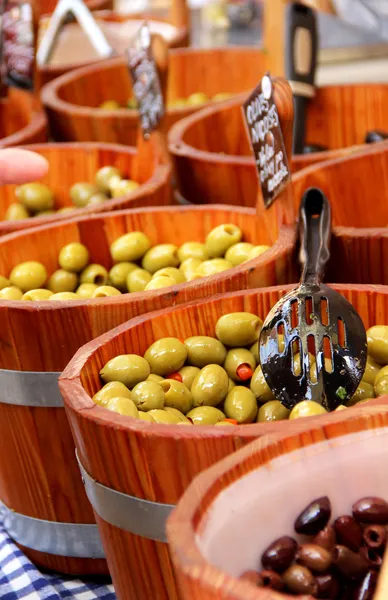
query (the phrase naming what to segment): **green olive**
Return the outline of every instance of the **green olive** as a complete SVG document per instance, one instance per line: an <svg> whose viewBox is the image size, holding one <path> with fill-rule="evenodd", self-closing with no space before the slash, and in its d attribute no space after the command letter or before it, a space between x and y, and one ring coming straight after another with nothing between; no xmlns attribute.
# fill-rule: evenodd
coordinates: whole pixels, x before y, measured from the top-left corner
<svg viewBox="0 0 388 600"><path fill-rule="evenodd" d="M134 98L129 98L126 105L128 109L136 110L138 107L138 103L136 99Z"/></svg>
<svg viewBox="0 0 388 600"><path fill-rule="evenodd" d="M172 278L175 282L177 284L183 283L187 280L186 279L182 271L174 267L166 267L159 270L153 275L153 279L166 276Z"/></svg>
<svg viewBox="0 0 388 600"><path fill-rule="evenodd" d="M142 260L142 267L153 274L157 271L166 267L177 267L179 263L178 252L177 246L170 244L159 244L149 249L146 253Z"/></svg>
<svg viewBox="0 0 388 600"><path fill-rule="evenodd" d="M250 352L252 353L255 358L257 364L261 363L260 362L260 356L259 343L257 340L250 348Z"/></svg>
<svg viewBox="0 0 388 600"><path fill-rule="evenodd" d="M215 426L235 426L235 423L230 422L232 421L222 420L224 421L220 421L216 423L215 422Z"/></svg>
<svg viewBox="0 0 388 600"><path fill-rule="evenodd" d="M378 375L381 369L381 365L378 364L372 357L368 355L367 358L365 370L363 375L362 380L372 385L373 386Z"/></svg>
<svg viewBox="0 0 388 600"><path fill-rule="evenodd" d="M237 266L250 259L250 254L254 246L252 244L245 242L239 242L228 248L225 255L225 259L229 261L233 266Z"/></svg>
<svg viewBox="0 0 388 600"><path fill-rule="evenodd" d="M10 286L10 281L5 277L0 275L0 290L1 290L5 288Z"/></svg>
<svg viewBox="0 0 388 600"><path fill-rule="evenodd" d="M236 419L239 424L248 423L252 423L255 419L258 411L256 399L251 390L243 386L235 386L227 395L224 404L224 412L228 418Z"/></svg>
<svg viewBox="0 0 388 600"><path fill-rule="evenodd" d="M55 210L46 210L44 211L40 211L34 214L33 217L36 218L38 217L49 216L57 213L56 212Z"/></svg>
<svg viewBox="0 0 388 600"><path fill-rule="evenodd" d="M192 94L187 98L186 103L188 105L200 105L209 102L209 98L205 93L201 92L197 92Z"/></svg>
<svg viewBox="0 0 388 600"><path fill-rule="evenodd" d="M134 231L121 236L112 243L110 247L110 251L113 261L118 262L136 261L141 259L151 247L151 241L147 235L140 231Z"/></svg>
<svg viewBox="0 0 388 600"><path fill-rule="evenodd" d="M109 187L109 183L113 176L114 177L121 180L122 176L120 170L115 167L111 166L104 166L99 169L96 174L95 182L97 186L101 191L105 193L109 193L110 188Z"/></svg>
<svg viewBox="0 0 388 600"><path fill-rule="evenodd" d="M9 279L11 284L24 292L34 289L42 288L46 282L47 276L47 272L45 268L41 263L34 261L28 261L19 264L12 269Z"/></svg>
<svg viewBox="0 0 388 600"><path fill-rule="evenodd" d="M187 413L186 417L192 421L194 425L215 425L219 421L225 420L225 414L220 410L212 406L200 406L193 409L188 413Z"/></svg>
<svg viewBox="0 0 388 600"><path fill-rule="evenodd" d="M228 392L236 386L235 382L229 377L228 380L229 378Z"/></svg>
<svg viewBox="0 0 388 600"><path fill-rule="evenodd" d="M108 361L100 371L100 376L105 383L112 381L121 381L127 388L131 389L138 383L147 379L150 373L150 368L148 362L143 358L135 354L126 354L117 356Z"/></svg>
<svg viewBox="0 0 388 600"><path fill-rule="evenodd" d="M203 262L198 266L193 275L193 278L198 278L211 276L218 273L225 271L233 267L232 263L221 258L213 258L215 259L210 259Z"/></svg>
<svg viewBox="0 0 388 600"><path fill-rule="evenodd" d="M144 291L147 285L151 280L152 276L149 272L144 269L137 268L137 269L129 273L126 284L129 292L139 292Z"/></svg>
<svg viewBox="0 0 388 600"><path fill-rule="evenodd" d="M99 192L91 196L91 197L87 205L88 207L91 206L98 206L104 204L110 198L101 192Z"/></svg>
<svg viewBox="0 0 388 600"><path fill-rule="evenodd" d="M160 384L154 381L147 380L139 383L132 389L133 400L140 411L148 411L154 409L164 409L164 400L165 394Z"/></svg>
<svg viewBox="0 0 388 600"><path fill-rule="evenodd" d="M127 179L121 179L119 182L112 178L110 185L110 191L112 198L118 198L129 195L135 191L139 187L139 183L135 181Z"/></svg>
<svg viewBox="0 0 388 600"><path fill-rule="evenodd" d="M187 356L187 350L184 344L176 338L167 337L156 341L148 348L144 355L145 360L149 363L152 373L164 376L178 371L185 363Z"/></svg>
<svg viewBox="0 0 388 600"><path fill-rule="evenodd" d="M250 388L257 400L259 402L263 404L276 398L273 393L269 387L264 377L260 364L255 370L250 383Z"/></svg>
<svg viewBox="0 0 388 600"><path fill-rule="evenodd" d="M61 250L59 254L58 261L61 268L67 271L75 272L77 273L81 271L85 268L89 261L89 252L85 245L78 242L74 242L66 245Z"/></svg>
<svg viewBox="0 0 388 600"><path fill-rule="evenodd" d="M164 396L165 406L178 409L181 413L185 414L190 411L193 405L192 395L188 387L184 384L176 380L167 378L159 384L164 392Z"/></svg>
<svg viewBox="0 0 388 600"><path fill-rule="evenodd" d="M117 110L121 108L120 104L117 101L113 100L107 100L100 104L99 107L100 109L108 111L112 111Z"/></svg>
<svg viewBox="0 0 388 600"><path fill-rule="evenodd" d="M154 290L169 287L176 285L176 281L172 277L166 276L159 276L157 277L153 277L149 283L146 286L144 291Z"/></svg>
<svg viewBox="0 0 388 600"><path fill-rule="evenodd" d="M244 312L237 312L224 315L219 318L216 324L216 336L221 342L227 346L236 347L241 347L250 345L259 339L262 323L261 319L252 313Z"/></svg>
<svg viewBox="0 0 388 600"><path fill-rule="evenodd" d="M338 412L344 410L346 410L348 407L344 405L339 405L334 411L334 412Z"/></svg>
<svg viewBox="0 0 388 600"><path fill-rule="evenodd" d="M191 392L194 407L203 406L203 405L215 407L221 403L227 395L228 392L229 380L227 373L222 367L216 364L209 364L201 369L200 373L195 378L191 387Z"/></svg>
<svg viewBox="0 0 388 600"><path fill-rule="evenodd" d="M192 366L184 366L178 371L182 378L182 382L186 385L188 389L191 389L193 381L194 381L195 377L199 374L200 370L198 367Z"/></svg>
<svg viewBox="0 0 388 600"><path fill-rule="evenodd" d="M294 406L289 415L289 419L296 419L304 417L314 416L318 415L327 414L326 409L320 404L316 402L308 400L300 402Z"/></svg>
<svg viewBox="0 0 388 600"><path fill-rule="evenodd" d="M79 300L80 298L78 295L72 292L59 292L54 294L50 297L50 301L70 301Z"/></svg>
<svg viewBox="0 0 388 600"><path fill-rule="evenodd" d="M228 351L228 352L223 366L231 379L237 382L247 381L251 377L256 367L256 361L252 353L248 350L244 348L234 348ZM242 369L243 366L248 368ZM251 375L249 375L250 371Z"/></svg>
<svg viewBox="0 0 388 600"><path fill-rule="evenodd" d="M120 262L112 267L109 272L109 282L116 288L122 292L127 292L127 277L133 270L138 269L138 265L136 263L128 262Z"/></svg>
<svg viewBox="0 0 388 600"><path fill-rule="evenodd" d="M388 394L388 366L384 366L380 371L375 381L374 388L375 394L377 397ZM368 395L369 398L373 397L373 395Z"/></svg>
<svg viewBox="0 0 388 600"><path fill-rule="evenodd" d="M146 413L151 416L154 422L161 424L177 424L183 422L176 413L169 411L158 409L154 409Z"/></svg>
<svg viewBox="0 0 388 600"><path fill-rule="evenodd" d="M388 326L384 325L377 325L372 327L367 330L367 334L368 354L379 364L384 365L388 364Z"/></svg>
<svg viewBox="0 0 388 600"><path fill-rule="evenodd" d="M193 336L188 338L184 341L187 351L187 360L190 365L201 368L209 364L214 364L223 365L227 355L227 351L223 344L218 340L209 336Z"/></svg>
<svg viewBox="0 0 388 600"><path fill-rule="evenodd" d="M116 412L122 415L131 417L138 418L139 413L134 401L127 397L115 397L109 399L106 404L105 408L111 411Z"/></svg>
<svg viewBox="0 0 388 600"><path fill-rule="evenodd" d="M270 246L264 245L257 245L259 246L254 246L251 251L247 260L251 260L261 255L265 252L270 249Z"/></svg>
<svg viewBox="0 0 388 600"><path fill-rule="evenodd" d="M285 407L280 401L276 400L270 400L262 405L259 409L257 418L257 422L269 422L274 421L285 420L289 418L290 410Z"/></svg>
<svg viewBox="0 0 388 600"><path fill-rule="evenodd" d="M8 206L4 216L4 220L11 220L9 221L28 219L30 215L26 208L22 204L18 203L13 203Z"/></svg>
<svg viewBox="0 0 388 600"><path fill-rule="evenodd" d="M161 376L157 375L153 373L152 373L147 377L146 381L152 381L158 383L159 383L165 379Z"/></svg>
<svg viewBox="0 0 388 600"><path fill-rule="evenodd" d="M187 242L182 244L178 250L178 258L181 263L190 258L194 258L200 261L206 261L209 257L206 249L205 244L197 242Z"/></svg>
<svg viewBox="0 0 388 600"><path fill-rule="evenodd" d="M205 244L209 257L223 257L228 249L233 245L241 241L242 233L240 228L233 224L222 224L210 231L206 238Z"/></svg>
<svg viewBox="0 0 388 600"><path fill-rule="evenodd" d="M48 186L39 182L32 183L27 183L17 187L15 190L15 195L17 198L23 205L26 209L32 212L37 212L52 209L54 206L54 197L53 193Z"/></svg>
<svg viewBox="0 0 388 600"><path fill-rule="evenodd" d="M195 258L189 258L185 260L180 264L179 268L183 273L187 281L189 281L195 277L196 270L202 263L203 262L199 259Z"/></svg>
<svg viewBox="0 0 388 600"><path fill-rule="evenodd" d="M51 276L48 280L47 285L48 289L54 293L61 292L72 292L77 288L78 278L76 274L63 269L57 269Z"/></svg>
<svg viewBox="0 0 388 600"><path fill-rule="evenodd" d="M139 411L138 418L138 419L149 422L153 423L155 422L151 415L147 412Z"/></svg>
<svg viewBox="0 0 388 600"><path fill-rule="evenodd" d="M80 273L80 283L92 283L98 285L96 286L106 285L108 281L108 272L106 268L101 265L97 264L90 264Z"/></svg>
<svg viewBox="0 0 388 600"><path fill-rule="evenodd" d="M232 97L232 94L230 93L226 93L220 92L213 96L212 99L213 102L217 102L226 100Z"/></svg>
<svg viewBox="0 0 388 600"><path fill-rule="evenodd" d="M10 286L8 287L2 288L0 291L0 300L21 300L23 296L23 293L18 287L14 286Z"/></svg>
<svg viewBox="0 0 388 600"><path fill-rule="evenodd" d="M108 400L115 397L127 397L132 399L132 394L130 390L122 383L118 381L111 381L103 386L92 398L95 403L100 405L105 406Z"/></svg>
<svg viewBox="0 0 388 600"><path fill-rule="evenodd" d="M174 414L180 421L181 422L177 424L188 424L192 425L192 424L183 413L179 410L175 408L167 406L165 406L164 409L167 412Z"/></svg>
<svg viewBox="0 0 388 600"><path fill-rule="evenodd" d="M59 208L56 212L60 214L73 213L74 213L76 209L74 206L68 207L70 206L64 206L66 207Z"/></svg>
<svg viewBox="0 0 388 600"><path fill-rule="evenodd" d="M87 206L90 200L93 196L99 192L98 188L94 185L86 182L80 182L73 185L70 189L70 196L73 204L79 208L83 208Z"/></svg>
<svg viewBox="0 0 388 600"><path fill-rule="evenodd" d="M370 384L363 380L362 380L359 385L355 392L351 398L346 404L348 407L353 406L359 402L360 400L367 399L375 397L375 393L373 385ZM379 395L381 394L376 394Z"/></svg>
<svg viewBox="0 0 388 600"><path fill-rule="evenodd" d="M186 99L184 98L179 98L172 100L167 103L167 108L170 109L178 109L185 108L187 105Z"/></svg>
<svg viewBox="0 0 388 600"><path fill-rule="evenodd" d="M99 287L95 284L91 283L83 283L77 288L76 292L77 296L78 296L83 299L88 299L92 298L94 291Z"/></svg>
<svg viewBox="0 0 388 600"><path fill-rule="evenodd" d="M27 301L39 301L48 300L53 294L53 292L49 290L45 289L35 289L27 292L23 295L22 300Z"/></svg>
<svg viewBox="0 0 388 600"><path fill-rule="evenodd" d="M93 293L92 298L100 298L114 296L121 295L121 293L117 288L110 286L105 285L107 286L100 286L96 288L96 289Z"/></svg>

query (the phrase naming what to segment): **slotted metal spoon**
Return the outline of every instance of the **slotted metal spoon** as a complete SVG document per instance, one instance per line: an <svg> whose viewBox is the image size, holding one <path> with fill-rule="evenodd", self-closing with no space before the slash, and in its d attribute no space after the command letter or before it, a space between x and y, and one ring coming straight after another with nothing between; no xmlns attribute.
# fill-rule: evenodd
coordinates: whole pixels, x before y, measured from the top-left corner
<svg viewBox="0 0 388 600"><path fill-rule="evenodd" d="M300 237L300 259L303 269L300 285L283 297L269 312L263 325L260 337L260 358L262 370L267 383L277 398L289 409L302 400L313 400L331 411L351 398L359 384L365 369L367 353L366 333L362 320L351 304L339 293L321 283L326 265L330 256L329 247L331 228L331 211L329 202L320 189L310 188L303 196L300 207L299 231ZM295 350L300 351L300 370L295 359Z"/></svg>

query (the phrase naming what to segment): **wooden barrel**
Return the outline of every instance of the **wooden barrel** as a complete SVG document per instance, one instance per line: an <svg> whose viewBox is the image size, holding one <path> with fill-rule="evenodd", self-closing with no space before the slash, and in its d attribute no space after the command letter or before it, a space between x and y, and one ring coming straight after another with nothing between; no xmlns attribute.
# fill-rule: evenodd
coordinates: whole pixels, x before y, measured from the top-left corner
<svg viewBox="0 0 388 600"><path fill-rule="evenodd" d="M75 70L60 77L46 85L42 90L41 97L46 109L52 134L57 141L83 141L87 140L133 144L137 134L138 122L138 111L130 109L107 111L98 108L105 100L115 100L124 106L132 95L132 84L124 58L115 58ZM229 93L234 94L253 89L257 83L261 73L265 73L266 56L254 47L231 47L207 50L189 48L170 51L169 57L167 96L167 105L198 92L204 93L209 99L219 93ZM168 107L164 125L166 132L176 122L203 107L205 105L188 105L183 107Z"/></svg>
<svg viewBox="0 0 388 600"><path fill-rule="evenodd" d="M19 145L43 142L47 141L47 122L44 112L30 93L25 91L14 88L9 88L7 97L0 100L0 148Z"/></svg>
<svg viewBox="0 0 388 600"><path fill-rule="evenodd" d="M351 506L361 498L372 495L388 498L388 482L385 469L388 458L388 396L369 405L316 419L312 418L297 427L273 436L256 441L204 472L190 485L167 523L168 539L183 600L273 600L314 599L309 595L292 595L254 586L239 578L247 569L261 570L261 554L276 539L285 535L296 536L293 527L296 516L314 499L328 495L332 506L331 521L350 512ZM379 596L379 600L386 598L386 591Z"/></svg>
<svg viewBox="0 0 388 600"><path fill-rule="evenodd" d="M176 123L169 132L169 146L176 168L180 194L192 203L208 202L207 198L211 197L213 202L240 205L240 189L251 189L251 197L246 197L247 206L254 206L256 202L257 176L244 125L241 106L247 95L242 95L220 105L207 108ZM378 129L388 131L388 118L385 108L388 97L388 84L363 84L361 85L329 86L318 89L315 97L308 106L306 132L306 143L323 145L329 147L330 151L294 156L292 162L292 168L295 172L316 162L324 161L356 152L363 143L367 130ZM233 179L234 185L229 185Z"/></svg>
<svg viewBox="0 0 388 600"><path fill-rule="evenodd" d="M158 600L171 600L179 597L168 548L165 544L164 526L167 516L194 477L213 464L258 437L290 429L289 421L244 425L231 427L159 425L118 415L95 404L91 398L101 387L99 371L109 359L126 352L143 354L152 342L166 336L175 336L182 339L195 335L215 335L215 324L220 316L230 312L249 311L264 318L270 309L289 287L273 288L219 295L210 299L160 311L132 320L94 340L79 350L60 378L60 389L65 403L88 493L94 508L116 592L121 600L158 598ZM350 300L367 326L377 323L388 323L388 288L381 286L376 287L344 285L335 287Z"/></svg>
<svg viewBox="0 0 388 600"><path fill-rule="evenodd" d="M122 145L89 143L61 144L50 143L46 144L25 146L25 148L41 154L49 161L50 168L47 174L41 181L47 184L54 193L56 208L63 208L72 205L69 191L72 185L78 182L94 182L97 170L103 166L112 165L120 169L124 177L132 178L141 184L135 191L122 197L108 200L104 204L75 210L75 213L70 213L72 217L133 207L166 205L171 203L171 191L170 184L171 170L169 166L160 164L157 158L155 149L150 145L149 150L151 154L151 160L141 160L141 156L136 152L136 148L126 147ZM0 220L0 236L11 232L29 228L46 223L69 219L69 213L57 213L50 215L12 221ZM15 200L15 185L0 186L0 219L3 219L7 209Z"/></svg>
<svg viewBox="0 0 388 600"><path fill-rule="evenodd" d="M314 165L293 175L293 186L295 206L299 205L304 191L310 187L318 186L325 192L332 206L332 218L334 227L332 241L332 255L341 259L332 261L328 273L329 280L339 282L349 282L373 284L388 284L388 272L386 267L388 255L388 192L387 188L388 164L388 142L382 142L350 156Z"/></svg>
<svg viewBox="0 0 388 600"><path fill-rule="evenodd" d="M0 301L0 326L2 333L0 348L0 467L0 500L7 508L7 515L12 520L10 532L31 559L40 566L62 572L86 574L104 572L104 562L91 556L99 556L92 510L85 495L74 453L74 446L57 386L58 376L79 347L121 323L146 312L205 297L224 291L293 280L293 250L295 239L294 229L284 228L280 233L278 241L270 250L248 263L202 280L200 284L194 281L164 289L99 299L59 302ZM0 239L0 272L7 276L14 266L26 260L41 261L50 275L57 268L59 251L67 243L80 241L90 249L90 262L112 267L109 245L127 231L141 230L148 234L153 244L171 242L179 245L190 240L201 241L214 226L225 223L233 223L241 227L247 241L259 242L261 238L253 210L217 206L186 208L181 207L155 208L92 215L10 234Z"/></svg>

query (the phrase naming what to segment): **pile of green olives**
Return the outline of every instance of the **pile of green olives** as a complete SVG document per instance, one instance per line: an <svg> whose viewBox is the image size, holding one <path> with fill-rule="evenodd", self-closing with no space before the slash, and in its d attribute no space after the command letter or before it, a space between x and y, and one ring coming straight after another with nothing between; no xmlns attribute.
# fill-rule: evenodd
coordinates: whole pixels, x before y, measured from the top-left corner
<svg viewBox="0 0 388 600"><path fill-rule="evenodd" d="M58 269L49 276L43 264L35 261L28 261L15 266L8 277L0 276L0 300L74 300L104 297L163 288L219 273L256 257L268 250L268 246L258 246L242 241L242 230L233 224L224 224L211 230L204 243L194 242L186 242L179 247L173 244L166 243L153 246L149 237L141 231L130 232L119 237L110 246L111 261L114 265L109 269L100 264L91 263L88 248L80 242L69 243L61 249L58 258Z"/></svg>
<svg viewBox="0 0 388 600"><path fill-rule="evenodd" d="M192 94L187 98L179 98L167 102L167 109L182 108L202 105L211 102L218 102L226 100L232 97L233 94L227 93L219 93L211 97L202 92L197 92ZM105 101L99 105L99 108L108 111L123 109L137 109L138 104L135 98L130 98L124 106L120 105L120 103L114 100L109 100Z"/></svg>
<svg viewBox="0 0 388 600"><path fill-rule="evenodd" d="M159 339L149 346L143 356L133 354L119 355L108 361L99 373L104 385L93 397L95 403L114 412L155 423L174 424L228 426L293 419L327 413L325 408L314 401L302 401L290 411L275 397L266 382L260 365L258 341L263 321L253 313L238 312L221 315L216 324L214 337L198 335L182 340L172 337ZM343 410L358 403L367 401L377 396L388 393L388 326L379 325L368 329L368 360L363 378L356 392L347 405L341 405L335 410ZM299 356L295 355L294 362L297 374Z"/></svg>
<svg viewBox="0 0 388 600"><path fill-rule="evenodd" d="M124 178L120 170L113 166L104 166L97 171L94 183L84 182L75 183L70 189L70 197L72 206L66 206L56 210L54 193L46 184L39 182L26 183L15 188L15 195L16 201L10 204L7 209L3 220L12 221L55 214L74 212L75 209L101 205L109 199L123 196L131 193L139 187L139 183L133 180Z"/></svg>

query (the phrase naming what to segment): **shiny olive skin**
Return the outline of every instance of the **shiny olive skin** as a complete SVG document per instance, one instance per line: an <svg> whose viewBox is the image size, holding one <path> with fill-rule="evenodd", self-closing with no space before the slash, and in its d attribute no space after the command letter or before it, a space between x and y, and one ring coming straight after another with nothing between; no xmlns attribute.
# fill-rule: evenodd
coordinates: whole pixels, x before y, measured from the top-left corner
<svg viewBox="0 0 388 600"><path fill-rule="evenodd" d="M157 277L153 277L149 283L146 286L144 291L156 290L159 289L169 287L176 285L176 280L169 276L159 276Z"/></svg>
<svg viewBox="0 0 388 600"><path fill-rule="evenodd" d="M210 258L216 258L223 257L228 249L233 245L241 241L242 233L240 228L233 224L222 224L211 230L207 236L205 242L205 247Z"/></svg>
<svg viewBox="0 0 388 600"><path fill-rule="evenodd" d="M168 406L164 406L164 411L168 412L173 414L179 419L180 423L193 425L192 424L183 413L179 410L175 408Z"/></svg>
<svg viewBox="0 0 388 600"><path fill-rule="evenodd" d="M110 249L111 256L114 262L133 262L141 259L151 247L151 241L147 235L140 231L134 231L121 236L111 244Z"/></svg>
<svg viewBox="0 0 388 600"><path fill-rule="evenodd" d="M151 416L154 422L161 424L177 424L183 422L176 413L164 410L158 409L154 409L146 413Z"/></svg>
<svg viewBox="0 0 388 600"><path fill-rule="evenodd" d="M289 415L289 419L295 419L299 418L319 415L324 414L328 414L325 408L317 402L304 400L306 401L300 402L294 406Z"/></svg>
<svg viewBox="0 0 388 600"><path fill-rule="evenodd" d="M266 381L260 364L255 370L250 383L250 388L257 400L259 402L263 404L267 402L276 399L272 391L269 387Z"/></svg>
<svg viewBox="0 0 388 600"><path fill-rule="evenodd" d="M259 409L257 417L257 422L270 422L275 421L284 420L289 418L290 410L285 407L280 401L276 400L271 400L263 404Z"/></svg>
<svg viewBox="0 0 388 600"><path fill-rule="evenodd" d="M107 284L108 280L108 272L106 268L101 265L97 264L90 264L80 273L80 283L91 283L95 284L99 286Z"/></svg>
<svg viewBox="0 0 388 600"><path fill-rule="evenodd" d="M92 298L101 298L121 295L121 293L117 288L110 286L98 286L92 295Z"/></svg>
<svg viewBox="0 0 388 600"><path fill-rule="evenodd" d="M253 245L249 243L245 242L242 242L235 244L228 249L225 254L225 259L230 262L233 266L237 266L250 259L250 254L253 249Z"/></svg>
<svg viewBox="0 0 388 600"><path fill-rule="evenodd" d="M122 175L120 171L116 167L110 166L104 166L99 169L96 174L95 181L96 185L101 191L105 193L109 193L110 188L109 187L109 183L113 176L117 179L121 179Z"/></svg>
<svg viewBox="0 0 388 600"><path fill-rule="evenodd" d="M250 351L253 355L256 361L257 366L260 363L259 342L257 341L250 347Z"/></svg>
<svg viewBox="0 0 388 600"><path fill-rule="evenodd" d="M8 220L13 221L18 220L22 220L26 219L30 217L30 215L26 208L22 204L18 203L11 203L8 207L4 215L4 220Z"/></svg>
<svg viewBox="0 0 388 600"><path fill-rule="evenodd" d="M27 183L17 187L15 190L15 196L23 205L28 211L35 212L43 211L51 209L54 207L54 195L48 186L39 182L32 183Z"/></svg>
<svg viewBox="0 0 388 600"><path fill-rule="evenodd" d="M195 378L191 387L191 393L194 407L203 406L212 406L214 407L221 403L227 395L229 384L229 379L225 370L220 366L216 364L210 364L205 366Z"/></svg>
<svg viewBox="0 0 388 600"><path fill-rule="evenodd" d="M122 292L127 292L127 279L129 274L133 271L138 269L138 265L132 262L122 262L115 265L110 269L109 274L109 281L111 284Z"/></svg>
<svg viewBox="0 0 388 600"><path fill-rule="evenodd" d="M193 366L183 366L178 372L181 376L182 378L182 382L190 389L195 378L200 372L200 368Z"/></svg>
<svg viewBox="0 0 388 600"><path fill-rule="evenodd" d="M92 298L94 291L99 287L95 284L91 283L82 283L76 290L76 295L83 299L88 299Z"/></svg>
<svg viewBox="0 0 388 600"><path fill-rule="evenodd" d="M86 182L80 182L73 185L70 189L70 196L73 204L79 208L83 208L87 206L90 200L93 196L99 192L98 188L94 185L90 183Z"/></svg>
<svg viewBox="0 0 388 600"><path fill-rule="evenodd" d="M122 179L118 181L113 177L110 182L110 191L112 198L119 198L127 195L132 193L139 187L139 183L135 181L126 179Z"/></svg>
<svg viewBox="0 0 388 600"><path fill-rule="evenodd" d="M108 361L100 371L100 376L105 383L112 381L121 381L128 389L132 389L136 384L147 379L150 373L150 367L147 361L140 356L133 354L126 354L117 356Z"/></svg>
<svg viewBox="0 0 388 600"><path fill-rule="evenodd" d="M147 411L155 409L163 409L165 397L164 391L159 383L151 380L145 380L147 381L142 381L133 387L132 392L132 398L136 405L139 411Z"/></svg>
<svg viewBox="0 0 388 600"><path fill-rule="evenodd" d="M185 346L181 341L176 338L169 337L160 339L153 343L147 350L144 355L145 360L147 360L151 368L151 372L162 376L166 376L179 370L185 363L187 356L187 351Z"/></svg>
<svg viewBox="0 0 388 600"><path fill-rule="evenodd" d="M175 267L179 266L178 249L174 244L159 244L149 249L144 256L142 260L142 267L153 274L160 269L167 267Z"/></svg>
<svg viewBox="0 0 388 600"><path fill-rule="evenodd" d="M21 300L23 295L23 293L18 287L14 286L7 286L9 287L2 288L0 291L0 300Z"/></svg>
<svg viewBox="0 0 388 600"><path fill-rule="evenodd" d="M116 397L108 399L105 408L111 411L116 412L122 415L131 417L138 418L139 413L137 408L133 400L127 397Z"/></svg>
<svg viewBox="0 0 388 600"><path fill-rule="evenodd" d="M227 352L226 358L223 366L227 373L229 377L233 380L237 382L241 382L242 380L238 373L238 368L242 365L247 365L254 371L256 367L256 361L252 353L248 350L244 348L233 348Z"/></svg>
<svg viewBox="0 0 388 600"><path fill-rule="evenodd" d="M193 278L198 278L211 276L229 269L233 267L232 263L222 258L213 258L215 259L210 259L203 262L197 267L193 275Z"/></svg>
<svg viewBox="0 0 388 600"><path fill-rule="evenodd" d="M387 365L381 369L378 375L375 382L374 389L375 394L377 397L388 394L388 370ZM366 395L362 398L362 399L366 399ZM369 395L369 398L374 397L371 395Z"/></svg>
<svg viewBox="0 0 388 600"><path fill-rule="evenodd" d="M50 297L50 301L67 301L71 300L72 301L81 299L73 292L59 292L54 294Z"/></svg>
<svg viewBox="0 0 388 600"><path fill-rule="evenodd" d="M223 365L227 355L227 351L224 345L218 340L209 336L193 336L186 339L184 343L187 350L187 360L188 364L196 367L201 368L209 364L214 364Z"/></svg>
<svg viewBox="0 0 388 600"><path fill-rule="evenodd" d="M23 301L39 301L48 300L53 294L53 292L49 290L45 289L34 289L36 290L31 290L25 293L22 298Z"/></svg>
<svg viewBox="0 0 388 600"><path fill-rule="evenodd" d="M46 282L47 276L47 272L45 268L41 263L34 261L28 261L19 264L13 268L9 277L10 283L24 292L34 289L42 288Z"/></svg>
<svg viewBox="0 0 388 600"><path fill-rule="evenodd" d="M168 378L158 384L164 392L164 398L165 406L177 409L182 413L185 414L191 410L193 403L192 395L189 389L185 384L175 380Z"/></svg>
<svg viewBox="0 0 388 600"><path fill-rule="evenodd" d="M201 92L197 92L192 94L187 98L186 103L188 105L198 105L207 103L209 100L208 96L205 93Z"/></svg>
<svg viewBox="0 0 388 600"><path fill-rule="evenodd" d="M83 270L87 265L89 261L89 252L85 245L76 242L65 245L61 250L59 254L58 261L61 268L67 271L75 272L77 273Z"/></svg>
<svg viewBox="0 0 388 600"><path fill-rule="evenodd" d="M242 386L235 386L227 395L224 404L224 412L228 418L236 419L239 424L255 422L254 421L257 415L257 403L254 395L249 388Z"/></svg>
<svg viewBox="0 0 388 600"><path fill-rule="evenodd" d="M147 271L145 269L137 268L128 275L126 283L128 291L132 293L135 292L139 292L144 291L147 285L152 279L152 275Z"/></svg>
<svg viewBox="0 0 388 600"><path fill-rule="evenodd" d="M58 269L52 274L48 280L47 285L48 289L54 293L63 292L71 292L75 291L78 283L78 279L77 274L67 271L63 269Z"/></svg>
<svg viewBox="0 0 388 600"><path fill-rule="evenodd" d="M113 100L107 100L102 103L99 106L100 109L108 111L117 110L121 108L120 104L117 101Z"/></svg>
<svg viewBox="0 0 388 600"><path fill-rule="evenodd" d="M195 258L188 258L183 261L179 266L179 271L180 269L183 273L187 281L189 281L195 277L196 269L204 262L199 259Z"/></svg>
<svg viewBox="0 0 388 600"><path fill-rule="evenodd" d="M260 334L262 323L261 319L252 313L244 312L236 312L223 315L218 320L216 324L216 336L221 342L227 346L236 347L242 347L250 345L257 341Z"/></svg>
<svg viewBox="0 0 388 600"><path fill-rule="evenodd" d="M88 206L98 206L103 204L110 198L101 192L94 194L90 199L87 205Z"/></svg>
<svg viewBox="0 0 388 600"><path fill-rule="evenodd" d="M159 270L155 273L154 272L153 279L154 279L158 277L165 276L172 278L175 282L177 284L183 283L187 280L186 279L183 272L178 269L174 267L166 267Z"/></svg>
<svg viewBox="0 0 388 600"><path fill-rule="evenodd" d="M381 369L381 365L376 362L370 355L367 355L366 367L363 375L362 380L368 383L373 386L378 375Z"/></svg>
<svg viewBox="0 0 388 600"><path fill-rule="evenodd" d="M132 399L132 392L122 383L118 381L111 381L103 386L92 398L95 403L100 405L105 406L109 399L116 397L127 397Z"/></svg>
<svg viewBox="0 0 388 600"><path fill-rule="evenodd" d="M229 376L228 380L229 378L228 392L236 386L236 384Z"/></svg>
<svg viewBox="0 0 388 600"><path fill-rule="evenodd" d="M367 337L368 353L378 364L383 365L388 365L388 326L384 325L377 325L372 327L367 330Z"/></svg>
<svg viewBox="0 0 388 600"><path fill-rule="evenodd" d="M347 403L348 408L356 404L360 401L365 399L369 399L375 397L374 387L370 384L365 381L361 380L360 384L353 395Z"/></svg>
<svg viewBox="0 0 388 600"><path fill-rule="evenodd" d="M149 423L153 423L155 422L151 415L147 412L139 411L138 415L138 419L144 421L151 422Z"/></svg>
<svg viewBox="0 0 388 600"><path fill-rule="evenodd" d="M231 421L223 420L225 421L220 421L216 423L215 422L215 426L235 426L235 423L229 422Z"/></svg>
<svg viewBox="0 0 388 600"><path fill-rule="evenodd" d="M259 246L254 246L251 251L247 260L251 260L261 255L265 252L270 249L270 246L264 245L257 245Z"/></svg>
<svg viewBox="0 0 388 600"><path fill-rule="evenodd" d="M179 247L178 252L178 258L181 263L186 260L190 258L194 258L203 261L207 260L209 257L206 248L205 244L196 242L186 242Z"/></svg>
<svg viewBox="0 0 388 600"><path fill-rule="evenodd" d="M5 277L0 275L0 290L10 286L10 281L6 278Z"/></svg>
<svg viewBox="0 0 388 600"><path fill-rule="evenodd" d="M186 414L186 417L192 420L194 425L215 425L217 422L225 420L226 416L222 411L212 406L198 406L200 407L193 408L190 412Z"/></svg>
<svg viewBox="0 0 388 600"><path fill-rule="evenodd" d="M152 373L147 377L146 381L153 381L157 383L159 383L165 379L162 376Z"/></svg>

